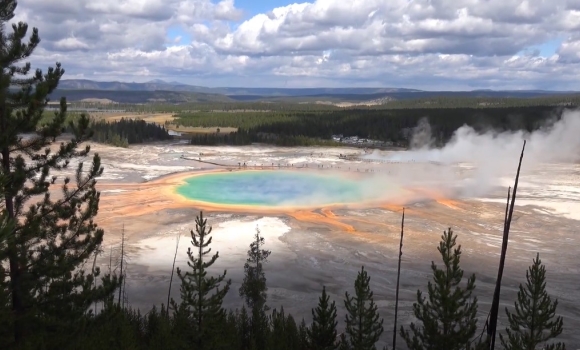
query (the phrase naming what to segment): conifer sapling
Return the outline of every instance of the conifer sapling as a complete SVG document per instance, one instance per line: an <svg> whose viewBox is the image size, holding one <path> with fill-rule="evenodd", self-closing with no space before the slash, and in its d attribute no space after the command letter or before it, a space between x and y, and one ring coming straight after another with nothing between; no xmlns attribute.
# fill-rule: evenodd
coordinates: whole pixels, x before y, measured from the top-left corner
<svg viewBox="0 0 580 350"><path fill-rule="evenodd" d="M539 257L539 252L531 265L526 272L526 286L520 284L516 302L514 304L514 312L510 313L506 307L506 312L509 322L509 326L506 330L506 338L500 333L500 340L503 347L507 350L534 350L538 349L553 350L564 350L566 345L560 342L556 343L548 344L545 343L561 334L563 330L563 318L560 316L556 316L557 300L553 301L546 291L546 269Z"/></svg>
<svg viewBox="0 0 580 350"><path fill-rule="evenodd" d="M370 288L370 277L363 266L357 276L355 283L355 292L354 296L350 296L348 292L345 293L345 305L347 313L345 318L346 322L345 336L341 342L341 349L368 350L375 350L377 342L383 332L383 319L379 318L378 308L373 299L373 293Z"/></svg>
<svg viewBox="0 0 580 350"><path fill-rule="evenodd" d="M226 272L216 277L207 277L207 269L213 265L219 256L218 252L208 258L206 256L211 253L212 237L210 235L213 228L207 226L207 222L201 211L195 222L196 224L195 231L191 230L191 242L195 250L188 247L188 264L190 271L184 272L177 267L177 274L181 282L180 290L181 304L177 304L173 299L171 303L173 308L177 313L183 313L192 318L194 343L197 349L204 349L209 348L219 341L217 331L227 315L222 307L223 300L230 288L231 280L225 280Z"/></svg>
<svg viewBox="0 0 580 350"><path fill-rule="evenodd" d="M323 287L322 294L319 298L318 306L312 310L313 321L311 327L307 329L309 348L312 350L333 350L337 348L337 309L334 301L330 303L330 297L327 295L325 287Z"/></svg>
<svg viewBox="0 0 580 350"><path fill-rule="evenodd" d="M453 350L471 349L474 345L473 339L476 331L477 298L472 296L475 286L475 275L470 276L465 287L459 286L463 279L463 271L460 267L461 246L456 247L456 237L450 229L442 235L438 249L443 261L443 267L438 267L433 261L431 267L433 274L433 282L428 282L428 296L424 298L420 290L417 293L417 301L413 306L413 314L421 324L411 323L408 331L401 326L400 333L410 350L438 350L442 349Z"/></svg>
<svg viewBox="0 0 580 350"><path fill-rule="evenodd" d="M247 253L248 257L244 267L245 276L242 284L239 290L240 296L242 296L250 310L266 308L267 292L266 278L263 268L263 263L267 262L267 260L272 251L261 249L265 243L265 239L260 235L260 231L257 227L254 237L254 241L250 244L250 248Z"/></svg>

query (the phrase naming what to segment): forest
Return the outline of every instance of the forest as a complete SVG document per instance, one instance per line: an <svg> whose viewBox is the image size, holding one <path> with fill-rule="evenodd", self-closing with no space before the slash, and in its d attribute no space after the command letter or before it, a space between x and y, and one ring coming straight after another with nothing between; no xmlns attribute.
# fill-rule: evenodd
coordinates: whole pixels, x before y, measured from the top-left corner
<svg viewBox="0 0 580 350"><path fill-rule="evenodd" d="M399 109L323 109L315 111L295 110L276 112L271 111L187 112L178 113L173 121L167 121L163 126L141 120L122 119L117 121L106 121L98 118L93 121L94 141L125 147L132 144L173 139L168 133L169 127L188 136L192 145L248 145L254 143L264 143L282 146L340 146L341 144L333 140L332 135L339 134L345 137L355 136L380 141L385 144L403 147L408 147L411 133L421 120L428 120L436 145L442 145L449 141L456 129L463 125L468 125L479 131L494 130L498 132L522 130L531 132L556 121L560 118L563 107L544 106L533 107L492 108L481 109L469 108L447 109L443 108ZM187 127L217 127L237 127L235 132L201 133L188 133Z"/></svg>
<svg viewBox="0 0 580 350"><path fill-rule="evenodd" d="M312 110L303 109L300 105L288 105L287 109L279 111L268 110L182 111L175 114L175 119L162 125L151 123L138 119L133 120L125 119L114 121L107 121L100 118L93 118L92 125L94 141L122 147L145 142L169 140L173 138L167 131L171 128L187 137L192 145L248 145L254 143L263 143L281 146L340 146L341 144L332 139L333 134L345 137L357 136L365 139L382 141L378 144L364 146L369 147L393 146L409 147L410 136L421 120L428 121L435 146L440 146L448 142L459 127L466 125L473 127L477 131L488 131L493 130L497 132L522 130L529 132L542 128L560 119L564 107L548 106L493 107L481 108L443 108L439 107L386 109L372 108L345 108L337 109L326 106ZM233 132L199 133L186 131L190 127L231 127L239 129ZM43 118L43 124L52 119L53 111ZM79 113L74 113L67 121L78 119Z"/></svg>
<svg viewBox="0 0 580 350"><path fill-rule="evenodd" d="M68 99L71 108L78 109L91 109L100 110L104 112L108 110L122 110L132 113L157 113L206 112L297 111L322 111L351 109L378 109L382 110L397 109L403 109L442 108L446 109L467 108L478 109L544 106L555 107L575 107L580 105L580 94L566 94L544 95L525 97L518 97L496 96L503 94L496 92L491 96L462 96L458 94L431 93L432 96L427 97L422 94L411 93L401 99L399 96L391 97L383 95L370 101L360 101L362 95L358 97L359 104L353 104L349 107L337 105L345 99L335 98L331 101L319 101L323 97L311 98L302 102L296 98L279 98L275 101L267 100L241 101L230 100L226 101L181 101L172 103L164 102L162 97L157 101L150 100L148 95L141 92L131 92L136 96L145 99L141 103L133 101L120 101L110 104L105 104L83 100ZM70 90L71 93L80 93L89 97L91 92ZM160 91L161 95L169 92ZM115 91L108 92L114 96Z"/></svg>
<svg viewBox="0 0 580 350"><path fill-rule="evenodd" d="M395 146L408 147L412 130L424 119L428 121L436 145L442 145L449 141L457 129L466 124L478 131L494 130L498 132L522 130L531 132L559 119L564 107L543 106L502 108L457 108L451 109L437 108L373 109L349 109L310 111L291 110L282 112L267 111L257 112L211 112L179 113L172 123L176 126L195 127L237 127L239 131L230 133L192 136L191 143L201 145L216 145L220 144L245 145L255 142L268 143L287 146L333 145L332 135L339 134L345 137L353 136L386 142Z"/></svg>
<svg viewBox="0 0 580 350"><path fill-rule="evenodd" d="M109 144L120 147L127 147L132 144L137 144L147 142L169 140L173 138L164 127L156 124L146 122L142 120L127 119L121 118L121 120L108 122L103 120L95 121L91 124L91 129L93 134L91 139L96 142Z"/></svg>

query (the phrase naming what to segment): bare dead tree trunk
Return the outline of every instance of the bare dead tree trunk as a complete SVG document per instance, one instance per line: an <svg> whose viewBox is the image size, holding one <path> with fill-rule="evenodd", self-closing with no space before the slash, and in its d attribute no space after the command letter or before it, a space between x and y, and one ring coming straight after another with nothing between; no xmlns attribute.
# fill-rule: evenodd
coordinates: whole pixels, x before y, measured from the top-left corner
<svg viewBox="0 0 580 350"><path fill-rule="evenodd" d="M23 320L25 312L24 297L22 290L22 267L18 260L19 256L15 245L9 244L7 248L9 264L9 273L10 279L9 290L11 294L11 308L14 316L13 331L15 343L19 344L25 339L25 325ZM8 220L15 220L14 195L9 191L4 191L5 210ZM4 173L9 179L13 175L10 163L10 150L7 146L1 150L2 160L1 165ZM0 114L0 129L4 134L7 129L7 119L4 107ZM10 235L15 235L14 230Z"/></svg>
<svg viewBox="0 0 580 350"><path fill-rule="evenodd" d="M178 233L177 238L176 244L176 248L174 256L172 268L169 285L167 301L166 310L166 317L169 317L169 308L170 298L172 286L172 280L174 275L176 258L178 251L179 243L181 235L182 234Z"/></svg>
<svg viewBox="0 0 580 350"><path fill-rule="evenodd" d="M123 295L122 304L122 308L125 309L125 308L128 304L128 296L126 292L126 278L124 278L123 281Z"/></svg>
<svg viewBox="0 0 580 350"><path fill-rule="evenodd" d="M495 341L497 325L497 321L499 310L499 305L502 279L509 238L509 232L513 215L518 183L526 142L525 140L524 142L515 179L514 187L509 208L509 212L506 213L504 224L503 240L497 279L494 293L490 315L490 319L488 331L489 343L489 350L495 350ZM508 196L509 198L509 191Z"/></svg>
<svg viewBox="0 0 580 350"><path fill-rule="evenodd" d="M120 270L120 275L124 282L123 268L124 254L124 246L125 238L124 223L123 225L122 232L121 251ZM120 285L118 299L118 305L121 306L121 297L124 283Z"/></svg>
<svg viewBox="0 0 580 350"><path fill-rule="evenodd" d="M111 274L112 272L112 254L113 248L114 247L110 246L110 259L108 267L108 273Z"/></svg>
<svg viewBox="0 0 580 350"><path fill-rule="evenodd" d="M95 271L96 261L99 253L101 252L101 247L99 246L100 247L96 249L94 254L94 258L92 268L92 273L94 277ZM97 312L97 304L95 301L94 309L94 313L96 316ZM94 288L96 289L96 277L93 281Z"/></svg>
<svg viewBox="0 0 580 350"><path fill-rule="evenodd" d="M394 320L393 335L393 342L392 349L394 350L396 349L397 327L398 306L399 296L399 291L400 273L401 269L402 251L403 244L404 228L405 209L403 207L402 219L401 224L400 245L399 252L398 265L397 278L396 287L395 310Z"/></svg>

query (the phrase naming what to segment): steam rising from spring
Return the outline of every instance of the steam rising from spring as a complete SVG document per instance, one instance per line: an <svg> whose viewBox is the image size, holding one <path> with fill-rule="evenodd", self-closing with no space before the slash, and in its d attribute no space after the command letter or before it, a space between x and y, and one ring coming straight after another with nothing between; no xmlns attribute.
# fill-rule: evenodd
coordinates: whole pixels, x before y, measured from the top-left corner
<svg viewBox="0 0 580 350"><path fill-rule="evenodd" d="M580 110L565 110L559 120L554 119L539 130L529 133L523 131L507 132L488 131L481 133L466 125L457 129L449 142L441 148L433 148L435 143L431 135L431 129L426 119L421 120L411 136L411 150L406 152L396 152L386 155L376 152L365 157L369 159L416 163L424 163L426 168L429 162L435 162L441 165L418 171L416 167L403 168L392 175L389 181L394 181L404 186L428 186L448 196L478 196L487 194L490 190L501 185L500 178L505 177L514 178L524 139L527 143L522 168L522 175L540 169L542 164L575 162L580 160ZM470 176L465 176L465 169L472 169Z"/></svg>
<svg viewBox="0 0 580 350"><path fill-rule="evenodd" d="M327 168L321 173L313 169L293 170L292 176L277 172L273 174L247 173L250 179L233 186L233 182L226 182L208 193L215 197L218 192L223 198L203 198L202 193L191 193L185 197L215 204L234 205L254 205L272 207L291 207L296 208L336 204L352 206L369 206L383 203L402 205L423 200L451 198L474 198L499 194L503 197L508 183L513 183L523 142L527 140L526 150L521 172L522 176L531 175L547 163L560 163L573 162L580 159L580 111L568 110L535 132L500 132L491 130L479 132L468 126L463 126L456 130L449 142L442 147L437 148L427 119L421 120L410 135L411 150L399 152L376 151L362 157L375 162L358 165L356 161L347 165L355 169L349 171ZM232 202L241 192L242 187L248 194L247 198ZM352 184L345 187L332 187L332 182ZM235 172L227 176L244 177L243 173ZM209 190L205 184L195 187L199 190ZM265 187L266 179L270 185Z"/></svg>

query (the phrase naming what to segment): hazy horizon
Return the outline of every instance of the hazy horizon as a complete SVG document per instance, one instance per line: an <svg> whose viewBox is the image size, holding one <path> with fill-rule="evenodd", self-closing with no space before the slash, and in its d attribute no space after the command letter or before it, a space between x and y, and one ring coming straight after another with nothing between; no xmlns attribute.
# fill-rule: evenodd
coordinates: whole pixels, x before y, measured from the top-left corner
<svg viewBox="0 0 580 350"><path fill-rule="evenodd" d="M67 78L66 75L60 81L75 81L84 80L93 82L104 83L140 84L154 83L173 84L178 84L190 86L195 86L218 89L220 88L235 89L296 89L391 89L414 90L425 92L464 92L487 91L494 91L498 92L505 91L540 91L562 93L573 93L580 92L580 88L576 90L536 89L506 89L496 88L474 89L458 89L454 90L434 89L420 89L403 86L376 86L338 87L322 85L323 86L315 86L303 87L297 86L293 87L275 86L249 86L239 85L219 86L201 85L178 82L167 79L159 78L141 81L127 80L104 80L96 78Z"/></svg>

